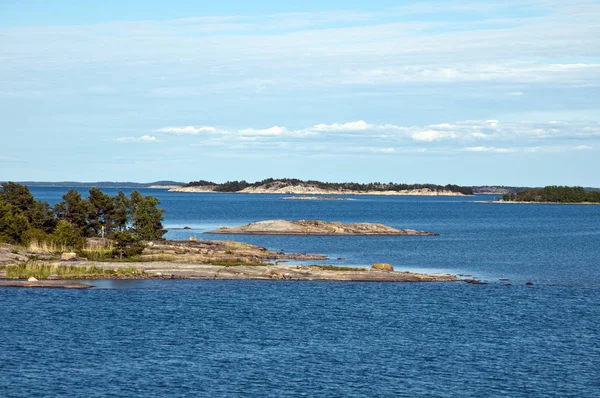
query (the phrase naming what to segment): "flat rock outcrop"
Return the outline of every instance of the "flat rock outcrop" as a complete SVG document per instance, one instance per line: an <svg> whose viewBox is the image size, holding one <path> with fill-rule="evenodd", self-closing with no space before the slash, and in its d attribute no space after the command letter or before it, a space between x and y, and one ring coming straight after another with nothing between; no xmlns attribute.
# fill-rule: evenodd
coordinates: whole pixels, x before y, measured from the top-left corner
<svg viewBox="0 0 600 398"><path fill-rule="evenodd" d="M453 275L445 274L433 274L429 275L420 273L372 270L368 268L360 267L303 266L299 265L275 265L271 264L257 265L246 265L226 266L210 264L202 264L186 262L157 262L127 263L110 263L111 268L129 267L133 266L144 270L143 279L191 279L214 280L274 280L307 281L335 281L358 282L456 282L462 280ZM97 263L93 266L107 267L107 263Z"/></svg>
<svg viewBox="0 0 600 398"><path fill-rule="evenodd" d="M208 232L214 234L245 234L268 235L395 235L418 236L435 236L439 234L431 232L408 229L397 229L382 224L368 223L344 224L337 222L329 222L314 220L300 220L296 221L276 220L267 220L234 227L224 227Z"/></svg>
<svg viewBox="0 0 600 398"><path fill-rule="evenodd" d="M33 288L52 288L75 289L85 289L93 287L93 286L86 284L71 281L51 280L36 281L13 280L0 280L0 287L10 287Z"/></svg>

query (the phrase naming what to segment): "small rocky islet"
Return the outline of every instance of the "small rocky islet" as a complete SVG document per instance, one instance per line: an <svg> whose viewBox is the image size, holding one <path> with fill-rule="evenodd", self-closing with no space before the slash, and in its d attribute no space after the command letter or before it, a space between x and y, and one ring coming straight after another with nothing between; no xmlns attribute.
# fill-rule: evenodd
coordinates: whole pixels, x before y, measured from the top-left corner
<svg viewBox="0 0 600 398"><path fill-rule="evenodd" d="M279 220L267 220L234 227L224 227L208 232L210 234L235 234L258 235L321 235L325 236L346 235L390 235L413 236L438 236L439 234L432 232L409 229L397 229L383 224L373 223L365 223L345 224L338 222L330 222L315 220L299 220L295 221Z"/></svg>

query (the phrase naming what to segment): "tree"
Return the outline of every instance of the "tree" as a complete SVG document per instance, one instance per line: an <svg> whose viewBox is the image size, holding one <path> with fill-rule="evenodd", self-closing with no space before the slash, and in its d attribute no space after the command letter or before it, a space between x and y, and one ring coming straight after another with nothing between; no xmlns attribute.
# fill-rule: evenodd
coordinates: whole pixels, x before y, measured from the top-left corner
<svg viewBox="0 0 600 398"><path fill-rule="evenodd" d="M53 233L53 236L56 242L67 247L72 248L79 246L82 239L81 229L74 227L71 223L65 220L60 220L58 223L56 228Z"/></svg>
<svg viewBox="0 0 600 398"><path fill-rule="evenodd" d="M5 202L14 206L24 212L28 211L33 205L35 201L33 196L30 192L27 186L18 184L13 182L2 183L2 191L0 191L0 196Z"/></svg>
<svg viewBox="0 0 600 398"><path fill-rule="evenodd" d="M137 190L130 193L130 198L132 221L132 229L141 240L159 240L167 232L163 228L162 222L164 210L157 207L161 202L156 198L151 196L142 196Z"/></svg>
<svg viewBox="0 0 600 398"><path fill-rule="evenodd" d="M88 202L90 203L88 217L88 224L94 235L100 235L102 231L102 227L104 226L105 232L109 234L115 226L115 207L113 198L106 194L96 187L94 187L89 190Z"/></svg>
<svg viewBox="0 0 600 398"><path fill-rule="evenodd" d="M113 256L119 256L119 258L130 257L136 255L141 254L145 247L142 243L140 237L136 234L128 229L124 231L114 231L113 236L113 240L115 245L113 251Z"/></svg>
<svg viewBox="0 0 600 398"><path fill-rule="evenodd" d="M30 228L28 218L23 214L22 210L15 206L0 199L0 241L17 244L22 243L24 238L25 234Z"/></svg>
<svg viewBox="0 0 600 398"><path fill-rule="evenodd" d="M121 231L125 230L127 228L128 218L130 214L130 210L131 204L129 199L120 189L118 193L113 199L114 205L113 219L115 228Z"/></svg>
<svg viewBox="0 0 600 398"><path fill-rule="evenodd" d="M92 236L88 221L88 216L90 212L90 202L83 200L80 193L74 189L70 189L66 194L62 196L63 202L58 203L55 207L55 212L58 219L67 221L72 224L73 227L79 229L83 236Z"/></svg>
<svg viewBox="0 0 600 398"><path fill-rule="evenodd" d="M34 201L33 205L27 210L26 214L29 220L31 227L44 231L44 233L51 233L56 228L57 222L54 216L54 213L50 205L46 202Z"/></svg>

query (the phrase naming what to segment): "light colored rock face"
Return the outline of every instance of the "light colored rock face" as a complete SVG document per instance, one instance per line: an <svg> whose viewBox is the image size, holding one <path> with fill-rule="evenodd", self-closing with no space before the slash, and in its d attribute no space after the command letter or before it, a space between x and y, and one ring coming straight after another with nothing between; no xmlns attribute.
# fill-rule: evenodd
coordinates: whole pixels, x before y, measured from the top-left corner
<svg viewBox="0 0 600 398"><path fill-rule="evenodd" d="M168 190L168 192L214 192L215 186L199 186L195 187L175 187Z"/></svg>
<svg viewBox="0 0 600 398"><path fill-rule="evenodd" d="M77 258L77 254L73 252L65 252L67 253L62 253L61 256L60 260L63 261L72 261L76 259Z"/></svg>
<svg viewBox="0 0 600 398"><path fill-rule="evenodd" d="M147 188L152 189L174 189L179 188L182 186L180 185L152 185Z"/></svg>
<svg viewBox="0 0 600 398"><path fill-rule="evenodd" d="M437 234L430 232L405 229L397 229L381 224L366 223L348 224L344 224L337 222L329 222L309 220L290 221L282 220L267 220L230 228L226 226L208 233L223 234L253 234L276 235L407 235L432 236Z"/></svg>
<svg viewBox="0 0 600 398"><path fill-rule="evenodd" d="M291 185L288 183L276 181L267 186L248 187L238 192L240 193L261 194L305 194L328 195L373 195L396 196L465 196L464 194L447 190L436 191L428 188L400 191L359 191L324 189L314 185L309 184ZM169 189L169 192L214 192L215 186L199 186L195 187L178 187Z"/></svg>
<svg viewBox="0 0 600 398"><path fill-rule="evenodd" d="M371 270L367 268L349 268L335 270L323 269L317 267L285 265L247 266L222 266L206 264L175 262L146 262L137 264L119 264L119 266L130 266L143 267L146 275L152 275L152 277L164 279L168 274L180 278L219 280L282 280L323 281L406 282L454 282L459 280L456 276L444 274L430 275L405 272L384 272L377 270ZM94 266L107 267L106 263L98 263Z"/></svg>
<svg viewBox="0 0 600 398"><path fill-rule="evenodd" d="M19 253L17 249L13 247L9 248L0 247L0 265L10 264L14 264L20 262L26 261L29 259L25 254Z"/></svg>
<svg viewBox="0 0 600 398"><path fill-rule="evenodd" d="M28 280L28 282L37 282L38 280L37 278L33 277L29 277Z"/></svg>
<svg viewBox="0 0 600 398"><path fill-rule="evenodd" d="M282 186L280 187L274 186L270 188L260 187L249 187L239 192L242 193L249 193L258 194L262 193L279 194L313 194L334 195L338 194L349 195L368 195L391 196L464 196L463 194L446 190L440 191L435 191L428 189L397 191L360 191L338 190L331 190L323 189L313 186Z"/></svg>

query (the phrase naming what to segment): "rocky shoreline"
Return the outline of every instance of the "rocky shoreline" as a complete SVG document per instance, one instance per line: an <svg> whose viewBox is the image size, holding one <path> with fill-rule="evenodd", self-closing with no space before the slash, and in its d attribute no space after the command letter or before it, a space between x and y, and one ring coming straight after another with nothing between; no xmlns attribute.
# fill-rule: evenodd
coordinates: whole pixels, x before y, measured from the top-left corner
<svg viewBox="0 0 600 398"><path fill-rule="evenodd" d="M73 281L78 279L89 280L161 280L165 279L210 280L274 280L299 281L378 282L453 282L463 280L451 274L424 274L408 272L399 272L391 270L359 267L340 267L318 266L288 265L248 265L228 266L171 261L139 262L126 263L114 262L91 262L85 261L80 265L114 270L136 268L132 272L124 274L104 275L88 275L61 280L43 280L32 282L25 280L0 280L0 287L68 288L79 289L90 287L90 285ZM47 265L66 265L54 262ZM71 266L78 264L70 262Z"/></svg>
<svg viewBox="0 0 600 398"><path fill-rule="evenodd" d="M488 201L474 201L474 203L502 204L526 204L549 205L600 205L600 203L590 202L576 202L572 203L558 202L554 202L520 201L516 201L494 200Z"/></svg>
<svg viewBox="0 0 600 398"><path fill-rule="evenodd" d="M260 194L285 194L300 195L304 194L319 195L366 195L389 196L468 196L459 192L455 192L447 190L416 189L400 191L364 191L342 190L336 190L322 189L317 187L305 186L290 186L266 188L262 187L249 187L233 193ZM204 193L224 193L215 190L216 186L195 186L191 187L177 187L167 190L170 192Z"/></svg>
<svg viewBox="0 0 600 398"><path fill-rule="evenodd" d="M282 197L281 200L306 200L327 201L352 201L356 199L352 198L341 198L337 197L317 196L292 196L290 197Z"/></svg>
<svg viewBox="0 0 600 398"><path fill-rule="evenodd" d="M382 224L370 223L344 224L337 222L328 222L316 220L300 220L296 221L278 220L267 220L234 227L222 227L216 230L206 232L210 234L235 234L258 235L363 235L392 235L415 236L437 236L438 234L431 232L408 229L397 229Z"/></svg>
<svg viewBox="0 0 600 398"><path fill-rule="evenodd" d="M94 287L88 284L80 283L69 280L48 280L38 281L16 280L0 280L0 287L33 288L42 288L65 289L86 289Z"/></svg>
<svg viewBox="0 0 600 398"><path fill-rule="evenodd" d="M89 261L70 253L57 256L20 250L14 247L0 247L0 287L58 288L85 289L91 285L74 282L72 280L135 279L259 280L377 282L451 282L462 280L454 275L444 274L434 274L430 275L408 272L397 272L390 264L374 264L371 268L361 267L345 267L326 265L291 265L279 263L290 261L323 261L329 258L316 254L275 252L262 247L233 241L156 241L147 243L146 250L134 261ZM7 279L7 268L13 266L26 266L30 263L34 269L45 267L52 270L53 274L44 279L34 273L33 275L37 280ZM85 271L71 274L61 272L73 268Z"/></svg>

